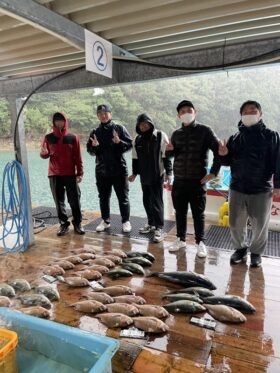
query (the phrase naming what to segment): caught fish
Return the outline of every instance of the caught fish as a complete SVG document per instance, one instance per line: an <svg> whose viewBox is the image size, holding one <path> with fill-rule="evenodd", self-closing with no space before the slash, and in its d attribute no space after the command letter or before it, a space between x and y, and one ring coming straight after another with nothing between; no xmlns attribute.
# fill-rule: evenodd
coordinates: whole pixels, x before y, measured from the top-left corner
<svg viewBox="0 0 280 373"><path fill-rule="evenodd" d="M10 299L6 296L0 296L0 307L10 307L11 303Z"/></svg>
<svg viewBox="0 0 280 373"><path fill-rule="evenodd" d="M116 279L120 277L129 277L133 276L133 273L125 269L114 269L116 270L109 271L106 275L113 279Z"/></svg>
<svg viewBox="0 0 280 373"><path fill-rule="evenodd" d="M223 322L238 323L242 323L246 321L247 321L246 317L239 311L232 307L231 307L224 305L214 305L204 304L204 305L207 309L208 313L214 318L219 321Z"/></svg>
<svg viewBox="0 0 280 373"><path fill-rule="evenodd" d="M96 255L95 257L95 254L91 253L80 253L79 256L82 260L95 259Z"/></svg>
<svg viewBox="0 0 280 373"><path fill-rule="evenodd" d="M11 280L7 283L11 286L16 290L20 291L21 292L30 291L31 289L31 287L28 281L24 279L13 279L15 280Z"/></svg>
<svg viewBox="0 0 280 373"><path fill-rule="evenodd" d="M60 276L65 274L65 272L63 268L57 265L53 265L53 266L46 267L43 271L44 274L52 276Z"/></svg>
<svg viewBox="0 0 280 373"><path fill-rule="evenodd" d="M188 300L178 300L180 301L176 301L163 306L166 309L170 312L181 313L196 313L205 311L206 309L204 306L196 302Z"/></svg>
<svg viewBox="0 0 280 373"><path fill-rule="evenodd" d="M100 265L92 265L86 268L89 270L94 270L100 272L102 274L109 272L109 271L108 267Z"/></svg>
<svg viewBox="0 0 280 373"><path fill-rule="evenodd" d="M14 297L16 295L15 292L14 288L13 287L9 285L4 283L0 283L0 295L10 297Z"/></svg>
<svg viewBox="0 0 280 373"><path fill-rule="evenodd" d="M50 309L51 307L51 303L50 301L45 295L41 294L25 294L27 295L22 295L18 298L21 300L22 304L30 306L41 306L45 308Z"/></svg>
<svg viewBox="0 0 280 373"><path fill-rule="evenodd" d="M59 292L54 288L50 286L45 285L47 286L42 285L35 288L35 291L36 293L45 295L50 301L58 301L60 298Z"/></svg>
<svg viewBox="0 0 280 373"><path fill-rule="evenodd" d="M77 248L79 249L74 249L73 251L74 253L79 255L81 253L89 253L96 254L96 250L92 248Z"/></svg>
<svg viewBox="0 0 280 373"><path fill-rule="evenodd" d="M103 292L99 293L97 292L93 292L84 296L83 297L87 298L89 300L95 300L100 302L104 304L108 304L113 303L115 302L114 298L113 298L109 295Z"/></svg>
<svg viewBox="0 0 280 373"><path fill-rule="evenodd" d="M134 304L141 305L146 303L145 299L139 296L133 295L120 295L122 296L118 296L114 297L115 302L125 303L130 304Z"/></svg>
<svg viewBox="0 0 280 373"><path fill-rule="evenodd" d="M256 310L254 306L251 303L244 299L239 296L233 295L226 295L222 296L213 296L205 298L204 299L204 303L210 304L212 305L219 304L226 305L245 312L250 313L254 313Z"/></svg>
<svg viewBox="0 0 280 373"><path fill-rule="evenodd" d="M102 278L102 274L100 272L93 270L89 269L88 269L74 273L76 274L83 278L84 278L88 280L98 280Z"/></svg>
<svg viewBox="0 0 280 373"><path fill-rule="evenodd" d="M111 251L107 251L104 253L105 255L109 254L109 255L111 254L117 256L119 256L121 258L126 258L127 256L125 252L123 250L119 249L112 249Z"/></svg>
<svg viewBox="0 0 280 373"><path fill-rule="evenodd" d="M141 256L137 256L133 257L130 257L123 260L124 263L135 263L141 265L143 267L148 267L152 266L152 262L145 258Z"/></svg>
<svg viewBox="0 0 280 373"><path fill-rule="evenodd" d="M76 255L71 255L73 256L69 256L61 259L66 260L71 262L71 263L76 265L77 264L81 264L83 261L82 257L81 259L80 256Z"/></svg>
<svg viewBox="0 0 280 373"><path fill-rule="evenodd" d="M62 260L56 263L56 265L57 265L64 269L64 270L68 270L76 268L75 267L75 265L71 262L67 260Z"/></svg>
<svg viewBox="0 0 280 373"><path fill-rule="evenodd" d="M159 319L155 317L148 317L145 316L141 317L137 317L133 318L134 325L138 328L145 331L145 332L154 333L161 333L165 332L169 330L169 328L164 322Z"/></svg>
<svg viewBox="0 0 280 373"><path fill-rule="evenodd" d="M86 301L81 301L73 303L71 306L75 308L78 311L88 313L95 313L102 312L107 310L107 308L103 303L93 300L84 300Z"/></svg>
<svg viewBox="0 0 280 373"><path fill-rule="evenodd" d="M195 286L199 286L207 288L211 290L215 290L217 288L216 287L206 276L189 271L179 271L175 272L156 272L149 275L146 277L157 277L169 281L176 283L182 284L188 287Z"/></svg>
<svg viewBox="0 0 280 373"><path fill-rule="evenodd" d="M110 254L107 255L105 252L103 258L108 259L115 263L115 264L119 264L122 263L122 258L118 256Z"/></svg>
<svg viewBox="0 0 280 373"><path fill-rule="evenodd" d="M39 306L33 306L31 307L21 308L17 310L25 314L41 318L48 318L50 317L50 313L46 308Z"/></svg>
<svg viewBox="0 0 280 373"><path fill-rule="evenodd" d="M65 277L64 280L65 283L72 287L81 287L90 286L90 284L88 280L84 278L80 277L76 277L72 276L74 277Z"/></svg>
<svg viewBox="0 0 280 373"><path fill-rule="evenodd" d="M137 305L136 307L138 308L140 315L144 316L155 317L160 319L162 318L166 318L170 315L169 314L163 307L156 305Z"/></svg>
<svg viewBox="0 0 280 373"><path fill-rule="evenodd" d="M114 285L116 286L112 286L100 289L95 289L95 291L100 292L104 292L114 297L115 296L126 295L133 294L133 292L131 288L126 286L120 285Z"/></svg>
<svg viewBox="0 0 280 373"><path fill-rule="evenodd" d="M108 312L113 313L121 313L128 316L134 316L139 314L139 310L135 306L131 304L121 303L111 303L113 304L108 304L107 307Z"/></svg>
<svg viewBox="0 0 280 373"><path fill-rule="evenodd" d="M214 293L210 290L206 288L200 287L189 287L187 288L186 288L175 290L171 292L170 293L170 294L177 293L185 293L192 294L198 296L202 298L212 296L214 296Z"/></svg>
<svg viewBox="0 0 280 373"><path fill-rule="evenodd" d="M192 294L184 293L177 293L175 294L164 294L161 298L165 300L165 299L171 302L173 302L181 300L188 300L196 302L201 304L204 302L197 296Z"/></svg>
<svg viewBox="0 0 280 373"><path fill-rule="evenodd" d="M133 322L132 318L126 315L119 313L103 313L105 314L100 314L95 317L101 319L99 320L109 328L121 328L126 327L132 324L133 324Z"/></svg>
<svg viewBox="0 0 280 373"><path fill-rule="evenodd" d="M145 275L145 272L142 266L136 263L126 262L128 263L122 263L121 266L125 269L131 272L136 273L143 275Z"/></svg>
<svg viewBox="0 0 280 373"><path fill-rule="evenodd" d="M155 256L148 252L144 252L130 251L132 252L128 252L127 255L129 257L143 257L147 259L152 262L156 261L155 260Z"/></svg>
<svg viewBox="0 0 280 373"><path fill-rule="evenodd" d="M93 260L92 259L91 264L96 264L108 267L108 268L112 268L115 267L115 263L108 259L104 258L97 258Z"/></svg>

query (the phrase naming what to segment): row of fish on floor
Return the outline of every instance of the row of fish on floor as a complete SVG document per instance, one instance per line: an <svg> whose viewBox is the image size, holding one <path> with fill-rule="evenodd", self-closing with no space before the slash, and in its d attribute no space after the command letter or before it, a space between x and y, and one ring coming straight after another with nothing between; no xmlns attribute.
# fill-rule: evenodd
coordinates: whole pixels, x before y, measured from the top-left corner
<svg viewBox="0 0 280 373"><path fill-rule="evenodd" d="M58 259L54 259L49 265L44 266L43 270L44 276L50 276L64 286L92 289L81 295L80 300L69 305L79 311L97 318L109 328L124 328L133 325L137 328L150 333L159 333L166 332L170 329L164 320L171 314L179 313L194 314L207 311L214 319L222 322L241 323L246 321L245 313L254 313L256 310L254 306L246 300L236 295L230 295L216 296L213 291L217 288L210 279L203 275L189 271L165 272L152 272L146 275L144 267L152 267L155 257L149 252L130 251L126 253L118 248L110 251L99 253L97 248L86 247L73 250L73 255ZM53 302L62 300L57 288L52 285L31 286L26 279L12 279L0 285L0 306L8 307L12 306L11 298L19 299L24 307L17 307L18 311L34 316L47 318L51 316L50 310ZM169 292L161 295L161 299L170 303L159 305L154 305L147 304L144 298L135 294L132 288L123 285L103 286L102 281L107 277L114 279L133 276L139 275L151 278L156 277L173 284L177 284L184 287L175 289L173 285Z"/></svg>

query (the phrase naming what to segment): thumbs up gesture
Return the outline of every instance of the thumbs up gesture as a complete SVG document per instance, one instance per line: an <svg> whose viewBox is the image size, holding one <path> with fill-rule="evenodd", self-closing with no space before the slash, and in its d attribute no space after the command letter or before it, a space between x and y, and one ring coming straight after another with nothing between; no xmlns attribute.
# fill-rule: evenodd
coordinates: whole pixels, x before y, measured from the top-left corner
<svg viewBox="0 0 280 373"><path fill-rule="evenodd" d="M113 136L112 141L116 144L118 144L120 141L120 139L116 131L114 129L113 132Z"/></svg>
<svg viewBox="0 0 280 373"><path fill-rule="evenodd" d="M99 146L99 143L97 139L95 134L94 133L93 137L94 138L90 137L91 143L92 141L92 146L95 147Z"/></svg>

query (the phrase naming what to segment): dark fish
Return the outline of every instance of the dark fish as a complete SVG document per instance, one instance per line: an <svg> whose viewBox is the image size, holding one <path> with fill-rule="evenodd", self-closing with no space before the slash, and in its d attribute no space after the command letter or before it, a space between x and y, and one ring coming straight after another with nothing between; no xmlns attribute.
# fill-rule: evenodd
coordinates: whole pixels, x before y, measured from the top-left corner
<svg viewBox="0 0 280 373"><path fill-rule="evenodd" d="M134 325L138 328L145 331L145 332L156 333L161 333L165 332L169 330L169 328L164 322L159 319L155 317L137 317L133 318Z"/></svg>
<svg viewBox="0 0 280 373"><path fill-rule="evenodd" d="M145 272L142 266L136 263L126 262L128 263L122 263L121 266L125 269L130 271L134 273L139 273L137 274L145 275Z"/></svg>
<svg viewBox="0 0 280 373"><path fill-rule="evenodd" d="M9 281L8 284L14 288L14 289L22 292L31 290L31 287L28 281L24 279L14 279Z"/></svg>
<svg viewBox="0 0 280 373"><path fill-rule="evenodd" d="M4 283L0 283L0 295L10 297L14 297L16 295L15 292L14 288L13 287L9 285Z"/></svg>
<svg viewBox="0 0 280 373"><path fill-rule="evenodd" d="M216 304L220 304L229 306L234 308L248 313L252 313L256 312L256 310L254 306L246 300L240 297L241 296L231 295L225 295L223 296L213 296L205 298L204 299L204 303L215 305Z"/></svg>
<svg viewBox="0 0 280 373"><path fill-rule="evenodd" d="M170 312L181 313L195 313L205 311L206 309L204 306L196 302L188 300L179 300L181 301L176 301L163 306L166 309Z"/></svg>
<svg viewBox="0 0 280 373"><path fill-rule="evenodd" d="M207 288L211 290L215 290L217 288L216 287L206 276L189 271L190 272L184 271L179 271L175 272L156 272L149 275L146 277L156 277L160 278L176 283L182 284L189 287L194 286L199 286Z"/></svg>
<svg viewBox="0 0 280 373"><path fill-rule="evenodd" d="M192 294L198 296L202 298L212 296L214 296L214 293L210 290L206 288L200 287L187 287L189 288L178 289L171 292L169 293L181 293L179 294L185 293Z"/></svg>
<svg viewBox="0 0 280 373"><path fill-rule="evenodd" d="M45 296L42 294L25 294L27 295L22 295L18 298L21 300L22 304L30 306L41 306L45 308L50 309L51 307L51 303L49 299Z"/></svg>
<svg viewBox="0 0 280 373"><path fill-rule="evenodd" d="M238 323L242 323L246 321L247 320L245 316L239 311L232 307L231 307L224 305L213 305L205 304L205 308L206 307L209 314L214 318L219 321L223 322Z"/></svg>
<svg viewBox="0 0 280 373"><path fill-rule="evenodd" d="M120 277L129 277L133 276L133 273L125 269L116 269L111 271L110 271L106 273L106 275L113 279L116 279Z"/></svg>
<svg viewBox="0 0 280 373"><path fill-rule="evenodd" d="M152 266L152 262L151 262L147 259L143 257L139 256L137 256L135 257L127 258L122 261L125 263L135 263L141 265L143 267Z"/></svg>
<svg viewBox="0 0 280 373"><path fill-rule="evenodd" d="M181 300L188 300L196 302L202 304L203 302L199 297L192 294L182 293L177 293L175 294L164 294L162 297L162 299L165 299L171 302L173 302Z"/></svg>
<svg viewBox="0 0 280 373"><path fill-rule="evenodd" d="M59 292L54 288L50 286L38 286L35 290L36 293L45 295L50 301L58 301L60 298Z"/></svg>
<svg viewBox="0 0 280 373"><path fill-rule="evenodd" d="M130 251L132 252L128 252L127 255L129 257L143 257L147 259L152 262L156 261L155 260L155 256L148 252L144 252Z"/></svg>

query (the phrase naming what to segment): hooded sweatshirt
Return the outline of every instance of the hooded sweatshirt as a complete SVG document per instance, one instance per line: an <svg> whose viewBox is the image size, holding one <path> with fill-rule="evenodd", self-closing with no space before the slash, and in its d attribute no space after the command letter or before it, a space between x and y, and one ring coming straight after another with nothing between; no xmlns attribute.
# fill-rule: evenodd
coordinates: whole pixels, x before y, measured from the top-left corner
<svg viewBox="0 0 280 373"><path fill-rule="evenodd" d="M79 136L69 133L68 128L68 121L64 113L59 113L62 114L65 120L64 128L60 131L54 124L54 119L53 122L53 131L45 136L43 142L48 150L48 154L44 154L40 153L41 158L45 159L49 158L48 176L83 176L83 165L80 147Z"/></svg>
<svg viewBox="0 0 280 373"><path fill-rule="evenodd" d="M137 120L136 129L137 135L133 143L132 158L133 156L132 169L134 175L138 175L139 173L142 185L152 185L162 177L165 171L167 175L172 175L172 165L170 159L165 156L165 149L169 141L167 136L164 132L156 130L153 121L148 115L144 113L138 116ZM150 125L150 129L144 133L140 131L140 122L148 122Z"/></svg>

